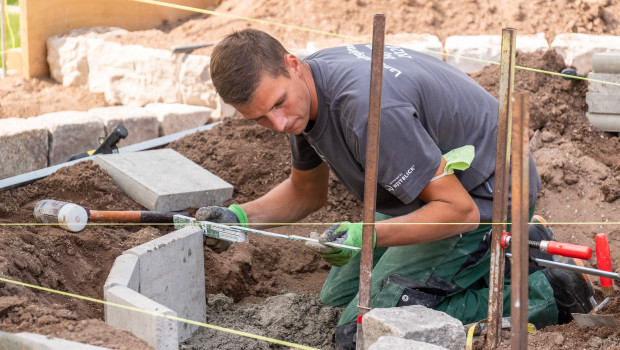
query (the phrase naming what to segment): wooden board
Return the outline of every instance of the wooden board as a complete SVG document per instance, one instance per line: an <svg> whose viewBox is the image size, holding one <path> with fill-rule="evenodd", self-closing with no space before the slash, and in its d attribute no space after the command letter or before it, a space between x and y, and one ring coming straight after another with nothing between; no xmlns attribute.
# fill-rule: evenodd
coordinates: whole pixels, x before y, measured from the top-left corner
<svg viewBox="0 0 620 350"><path fill-rule="evenodd" d="M20 0L20 26L22 53L21 68L22 76L28 78L38 76L49 75L49 68L47 62L46 40L52 36L68 32L73 29L99 26L123 28L129 30L141 30L156 27L164 21L172 22L176 20L190 16L193 12L156 5L127 0ZM206 9L211 9L217 0L176 0L167 2L185 6Z"/></svg>

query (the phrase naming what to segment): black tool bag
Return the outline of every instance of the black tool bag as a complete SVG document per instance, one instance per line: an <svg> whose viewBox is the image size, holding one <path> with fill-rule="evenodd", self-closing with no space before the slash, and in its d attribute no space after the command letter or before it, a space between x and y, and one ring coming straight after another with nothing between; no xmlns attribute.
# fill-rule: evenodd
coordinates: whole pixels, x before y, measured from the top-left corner
<svg viewBox="0 0 620 350"><path fill-rule="evenodd" d="M454 284L432 275L430 277L425 283L423 283L404 277L394 274L390 274L387 279L382 282L381 289L388 282L390 282L404 287L404 290L396 306L421 305L430 308L436 307L443 299L447 295L460 291L460 287Z"/></svg>

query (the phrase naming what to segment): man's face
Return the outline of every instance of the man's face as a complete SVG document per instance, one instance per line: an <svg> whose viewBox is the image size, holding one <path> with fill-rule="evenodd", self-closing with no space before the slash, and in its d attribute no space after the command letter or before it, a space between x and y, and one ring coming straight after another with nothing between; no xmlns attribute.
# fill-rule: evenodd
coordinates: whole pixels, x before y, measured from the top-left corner
<svg viewBox="0 0 620 350"><path fill-rule="evenodd" d="M261 126L274 130L296 135L302 133L308 124L310 113L310 106L311 102L309 90L302 77L301 68L301 62L297 60L293 67L287 63L287 67L291 77L282 76L274 77L264 74L258 86L251 102L243 106L234 106L243 115L245 119L254 121Z"/></svg>

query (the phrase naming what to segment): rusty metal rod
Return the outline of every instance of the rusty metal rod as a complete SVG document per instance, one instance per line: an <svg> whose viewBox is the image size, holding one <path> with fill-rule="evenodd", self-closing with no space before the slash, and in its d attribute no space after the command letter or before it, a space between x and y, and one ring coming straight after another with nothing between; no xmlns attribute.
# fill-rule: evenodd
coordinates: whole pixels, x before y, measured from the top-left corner
<svg viewBox="0 0 620 350"><path fill-rule="evenodd" d="M499 345L503 307L505 253L500 241L502 233L506 231L506 227L508 207L508 186L510 158L510 142L512 115L512 96L514 85L515 49L516 33L514 28L503 28L502 33L502 41L500 75L499 106L497 128L497 140L495 172L495 180L493 200L492 235L491 247L489 305L488 315L489 325L487 344L490 349L496 349Z"/></svg>
<svg viewBox="0 0 620 350"><path fill-rule="evenodd" d="M512 321L511 330L511 350L527 349L528 298L529 252L528 238L529 200L529 94L525 92L514 93L514 110L512 132L512 187L511 216L513 242L512 246L511 279L511 317Z"/></svg>
<svg viewBox="0 0 620 350"><path fill-rule="evenodd" d="M371 301L371 291L374 236L374 220L376 208L376 195L381 114L382 78L384 50L385 20L385 14L375 14L373 20L373 34L371 64L370 91L366 154L364 200L363 220L364 220L360 269L360 276L357 333L356 349L363 349L363 336L362 317L370 309Z"/></svg>

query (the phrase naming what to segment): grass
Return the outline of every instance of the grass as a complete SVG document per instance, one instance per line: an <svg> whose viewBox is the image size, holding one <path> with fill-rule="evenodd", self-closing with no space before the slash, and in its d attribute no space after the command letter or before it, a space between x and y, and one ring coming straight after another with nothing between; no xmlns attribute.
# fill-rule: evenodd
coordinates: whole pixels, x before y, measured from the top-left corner
<svg viewBox="0 0 620 350"><path fill-rule="evenodd" d="M7 3L9 5L18 5L18 0L8 0Z"/></svg>
<svg viewBox="0 0 620 350"><path fill-rule="evenodd" d="M19 13L8 13L9 18L8 23L5 18L5 26L6 48L7 50L13 48L20 47L21 44L19 26ZM17 5L17 0L8 0L8 5ZM1 62L0 63L0 67L2 67Z"/></svg>

